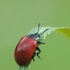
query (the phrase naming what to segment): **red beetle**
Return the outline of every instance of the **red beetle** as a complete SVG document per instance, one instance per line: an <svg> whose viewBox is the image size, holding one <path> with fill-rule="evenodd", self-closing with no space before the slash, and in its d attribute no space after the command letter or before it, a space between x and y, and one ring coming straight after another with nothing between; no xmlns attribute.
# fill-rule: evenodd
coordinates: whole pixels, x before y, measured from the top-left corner
<svg viewBox="0 0 70 70"><path fill-rule="evenodd" d="M32 58L34 62L35 61L34 59L35 55L39 56L37 57L40 58L39 54L41 51L38 46L38 45L43 44L45 44L43 42L39 42L37 41L40 37L40 35L44 33L44 32L48 30L47 28L43 33L39 34L38 35L39 31L39 29L40 23L38 26L38 32L34 34L30 34L27 36L22 37L18 44L17 45L14 52L14 57L16 62L19 66L23 66L28 64L31 60ZM34 51L38 50L38 52L37 53Z"/></svg>

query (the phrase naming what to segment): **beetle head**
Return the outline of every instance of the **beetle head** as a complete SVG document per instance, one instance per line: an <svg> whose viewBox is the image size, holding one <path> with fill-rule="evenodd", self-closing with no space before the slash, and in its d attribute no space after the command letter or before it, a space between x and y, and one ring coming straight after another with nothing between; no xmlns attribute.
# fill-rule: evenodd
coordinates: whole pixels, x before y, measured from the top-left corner
<svg viewBox="0 0 70 70"><path fill-rule="evenodd" d="M38 26L38 32L33 34L29 34L28 37L31 38L35 39L37 41L43 33L47 31L49 29L44 30L43 32L39 34L39 28L41 23L39 23Z"/></svg>

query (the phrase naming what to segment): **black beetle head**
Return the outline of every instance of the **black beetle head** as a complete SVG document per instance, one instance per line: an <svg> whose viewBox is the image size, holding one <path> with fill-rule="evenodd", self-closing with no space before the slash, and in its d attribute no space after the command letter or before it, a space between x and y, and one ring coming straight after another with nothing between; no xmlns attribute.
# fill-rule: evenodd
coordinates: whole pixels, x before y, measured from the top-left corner
<svg viewBox="0 0 70 70"><path fill-rule="evenodd" d="M38 32L33 34L29 34L28 37L30 38L34 38L32 39L37 40L41 37L39 36L42 35L45 31L49 30L47 29L43 32L40 34L39 33L39 28L41 23L39 23L38 28Z"/></svg>

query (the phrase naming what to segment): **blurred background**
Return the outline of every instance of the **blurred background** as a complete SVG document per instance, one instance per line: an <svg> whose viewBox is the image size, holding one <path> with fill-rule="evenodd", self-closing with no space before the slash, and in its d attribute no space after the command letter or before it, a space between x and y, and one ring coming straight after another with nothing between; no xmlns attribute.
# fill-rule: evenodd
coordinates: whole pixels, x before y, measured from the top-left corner
<svg viewBox="0 0 70 70"><path fill-rule="evenodd" d="M70 27L70 0L0 0L0 70L18 70L18 66L14 60L14 50L21 37L27 35L29 31L30 30L34 27L38 25L39 22L43 23L41 25L41 26L45 26L60 27L60 26L65 27ZM66 38L68 37L63 36L60 34L56 32L53 32L49 35L48 35L44 41L46 43L45 45L41 45L40 47L41 51L40 58L41 56L41 60L37 58L37 55L35 58L36 62L32 62L30 66L30 70L70 70L70 39Z"/></svg>

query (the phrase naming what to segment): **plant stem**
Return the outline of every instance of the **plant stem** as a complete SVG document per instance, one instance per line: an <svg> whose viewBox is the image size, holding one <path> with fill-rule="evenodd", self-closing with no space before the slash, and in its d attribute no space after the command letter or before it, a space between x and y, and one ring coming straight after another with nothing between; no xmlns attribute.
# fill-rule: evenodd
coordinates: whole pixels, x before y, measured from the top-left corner
<svg viewBox="0 0 70 70"><path fill-rule="evenodd" d="M23 70L24 67L20 66L19 65L19 70Z"/></svg>
<svg viewBox="0 0 70 70"><path fill-rule="evenodd" d="M29 70L31 61L26 65L24 66L19 66L19 70Z"/></svg>
<svg viewBox="0 0 70 70"><path fill-rule="evenodd" d="M29 65L27 66L19 66L19 70L29 70Z"/></svg>

